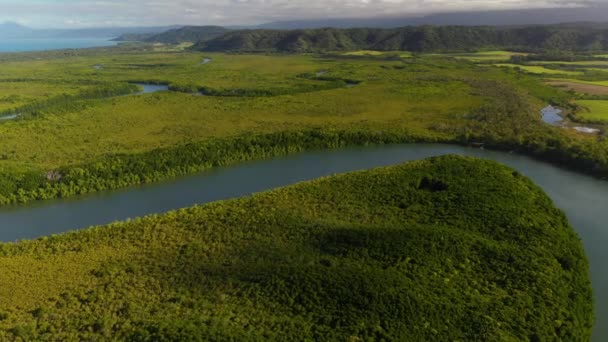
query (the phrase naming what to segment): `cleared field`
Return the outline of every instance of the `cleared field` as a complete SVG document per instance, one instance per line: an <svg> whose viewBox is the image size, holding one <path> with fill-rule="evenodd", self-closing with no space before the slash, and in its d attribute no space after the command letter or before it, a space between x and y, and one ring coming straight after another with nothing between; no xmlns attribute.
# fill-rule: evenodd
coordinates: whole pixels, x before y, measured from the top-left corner
<svg viewBox="0 0 608 342"><path fill-rule="evenodd" d="M539 65L564 65L585 66L604 66L608 67L608 60L604 61L604 60L600 61L576 61L572 62L566 61L537 61L532 64Z"/></svg>
<svg viewBox="0 0 608 342"><path fill-rule="evenodd" d="M569 71L551 69L540 66L521 65L513 64L504 63L500 64L494 64L495 66L500 67L518 68L526 72L534 74L544 74L565 75L569 75L574 76L583 75L583 72Z"/></svg>
<svg viewBox="0 0 608 342"><path fill-rule="evenodd" d="M575 82L567 81L562 81L554 80L552 81L547 81L546 84L557 87L563 88L574 91L578 93L594 95L608 95L608 86L596 85L591 84L579 83L580 81Z"/></svg>
<svg viewBox="0 0 608 342"><path fill-rule="evenodd" d="M476 62L497 61L495 62L509 61L512 56L517 56L528 55L525 53L521 53L505 51L487 51L483 52L470 53L452 54L448 55L457 58L464 59Z"/></svg>
<svg viewBox="0 0 608 342"><path fill-rule="evenodd" d="M580 100L576 103L587 108L590 111L581 111L578 115L587 120L600 121L608 121L608 101L598 100Z"/></svg>
<svg viewBox="0 0 608 342"><path fill-rule="evenodd" d="M389 56L398 56L402 58L408 58L412 57L412 53L407 51L386 51L364 50L358 50L360 51L347 52L342 55L347 56L372 56L376 57Z"/></svg>
<svg viewBox="0 0 608 342"><path fill-rule="evenodd" d="M569 82L582 84L598 86L604 87L608 87L608 81L589 81L574 79L550 79L550 81L554 81Z"/></svg>
<svg viewBox="0 0 608 342"><path fill-rule="evenodd" d="M385 54L385 52L372 50L359 50L361 51L356 51L344 53L344 55L351 56L365 56L369 55L373 56L377 56Z"/></svg>

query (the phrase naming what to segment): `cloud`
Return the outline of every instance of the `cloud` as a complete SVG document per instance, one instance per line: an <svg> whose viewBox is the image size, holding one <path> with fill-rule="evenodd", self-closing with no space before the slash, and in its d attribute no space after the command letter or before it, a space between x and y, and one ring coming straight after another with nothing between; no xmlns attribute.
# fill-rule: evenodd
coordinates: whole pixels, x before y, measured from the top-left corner
<svg viewBox="0 0 608 342"><path fill-rule="evenodd" d="M15 20L19 19L23 22L36 23L40 26L117 26L187 24L202 25L206 24L245 25L277 20L345 17L343 18L405 15L417 15L442 12L503 9L593 6L599 4L599 0L176 0L172 1L160 0L24 0L0 0L0 20Z"/></svg>

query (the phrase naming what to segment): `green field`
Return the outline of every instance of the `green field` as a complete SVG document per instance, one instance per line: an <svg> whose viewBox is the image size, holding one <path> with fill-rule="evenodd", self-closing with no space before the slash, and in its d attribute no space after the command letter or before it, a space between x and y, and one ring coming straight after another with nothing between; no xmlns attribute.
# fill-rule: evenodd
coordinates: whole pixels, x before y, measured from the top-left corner
<svg viewBox="0 0 608 342"><path fill-rule="evenodd" d="M565 78L563 79L554 79L552 80L556 80L568 82L572 82L591 85L608 87L608 80L604 81L589 81L578 79L573 79Z"/></svg>
<svg viewBox="0 0 608 342"><path fill-rule="evenodd" d="M481 52L469 53L465 53L447 54L450 56L457 58L469 60L475 62L506 62L510 60L514 56L524 56L528 54L524 53L521 53L505 51L485 51Z"/></svg>
<svg viewBox="0 0 608 342"><path fill-rule="evenodd" d="M580 111L577 115L581 117L586 120L594 121L599 121L608 122L608 101L600 100L579 100L575 102L589 110L587 111Z"/></svg>
<svg viewBox="0 0 608 342"><path fill-rule="evenodd" d="M525 53L521 53L505 51L481 51L483 52L463 53L450 53L446 54L432 53L421 54L422 56L431 57L453 57L459 59L467 60L475 62L504 62L509 61L512 56L521 56L528 55ZM357 51L342 53L346 56L359 56L382 57L399 56L402 58L409 58L413 56L412 52L402 51L385 51L362 50Z"/></svg>
<svg viewBox="0 0 608 342"><path fill-rule="evenodd" d="M590 337L593 310L587 262L580 242L561 211L529 180L510 169L493 162L452 156L321 179L241 199L226 201L34 241L0 245L0 339L5 340L182 340L311 340L492 341L537 339L586 340Z"/></svg>
<svg viewBox="0 0 608 342"><path fill-rule="evenodd" d="M542 66L521 65L515 64L495 64L495 66L501 67L518 68L526 72L533 74L543 74L566 75L583 75L583 72L573 71L569 71L553 69L546 68Z"/></svg>
<svg viewBox="0 0 608 342"><path fill-rule="evenodd" d="M574 62L568 61L537 61L533 62L534 64L543 65L562 65L583 66L604 66L608 67L608 60L599 60L597 61L572 61Z"/></svg>
<svg viewBox="0 0 608 342"><path fill-rule="evenodd" d="M364 56L379 57L383 57L398 56L402 58L408 58L412 57L412 53L407 51L385 51L365 50L361 50L359 51L355 51L343 53L344 56Z"/></svg>

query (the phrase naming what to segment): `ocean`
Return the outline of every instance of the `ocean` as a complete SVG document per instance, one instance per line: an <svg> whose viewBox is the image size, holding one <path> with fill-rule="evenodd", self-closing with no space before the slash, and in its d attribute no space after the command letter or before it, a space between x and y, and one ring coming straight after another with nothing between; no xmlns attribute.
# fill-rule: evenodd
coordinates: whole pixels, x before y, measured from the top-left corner
<svg viewBox="0 0 608 342"><path fill-rule="evenodd" d="M8 39L0 38L0 52L15 52L38 51L52 50L72 48L81 48L116 45L118 43L109 40L112 38L40 38Z"/></svg>

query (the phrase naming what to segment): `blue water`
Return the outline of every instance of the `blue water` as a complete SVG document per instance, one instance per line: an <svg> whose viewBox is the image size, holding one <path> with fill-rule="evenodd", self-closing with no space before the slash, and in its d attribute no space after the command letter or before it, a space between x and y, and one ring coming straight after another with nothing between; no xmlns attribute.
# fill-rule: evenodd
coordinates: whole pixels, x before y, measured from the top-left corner
<svg viewBox="0 0 608 342"><path fill-rule="evenodd" d="M133 83L135 84L142 87L144 89L138 93L137 94L153 93L156 92L165 91L169 90L169 86L168 85L143 83Z"/></svg>
<svg viewBox="0 0 608 342"><path fill-rule="evenodd" d="M562 111L552 106L548 106L541 110L542 117L543 121L549 124L554 125L558 125L562 123L564 119L559 115L563 112Z"/></svg>
<svg viewBox="0 0 608 342"><path fill-rule="evenodd" d="M109 38L26 38L22 39L12 38L0 38L0 52L15 52L38 51L44 51L49 50L83 48L105 46L112 46L117 44L117 42L110 41Z"/></svg>

